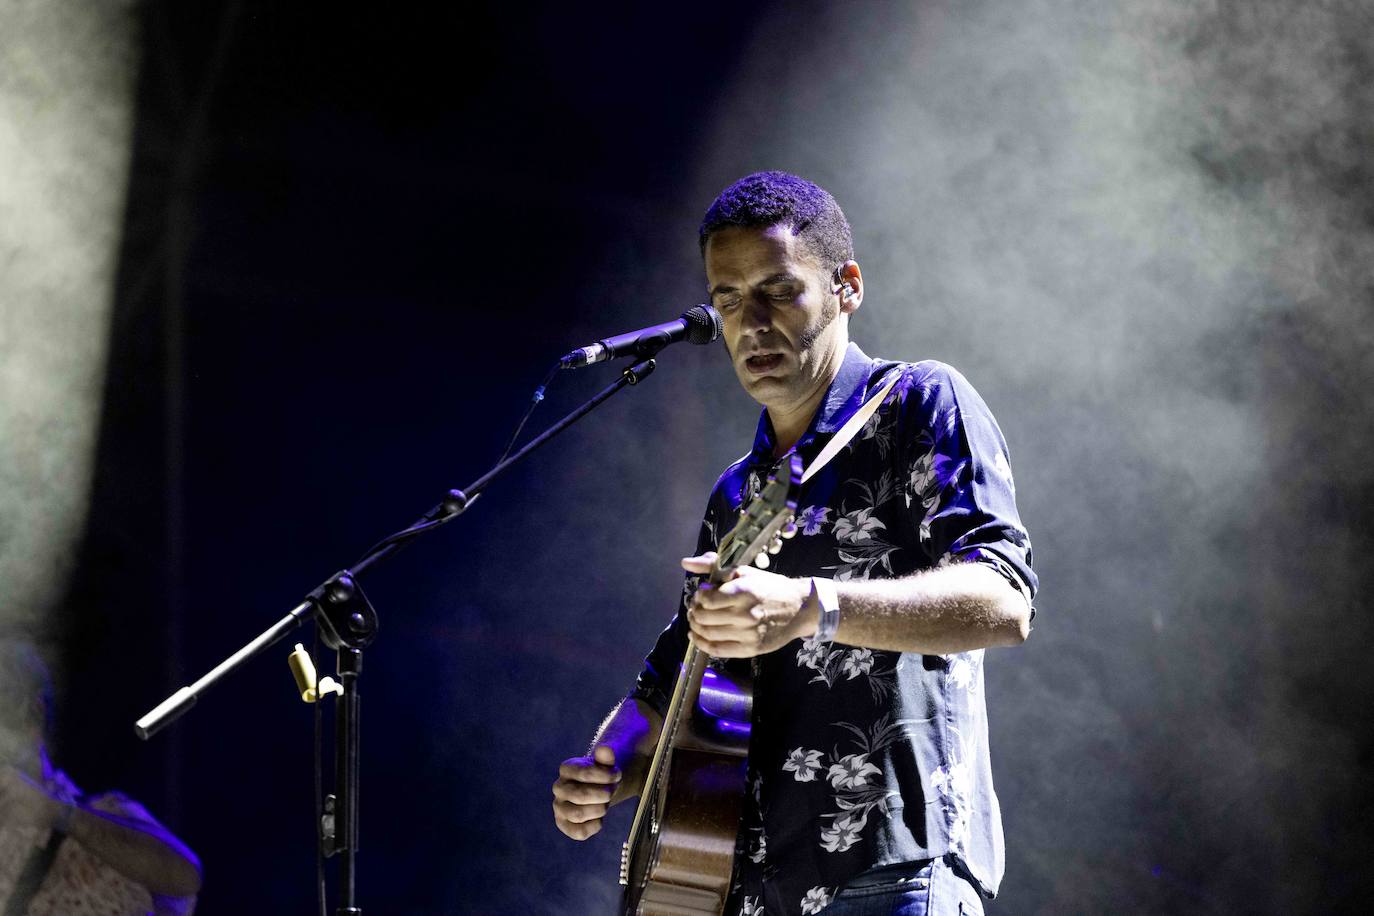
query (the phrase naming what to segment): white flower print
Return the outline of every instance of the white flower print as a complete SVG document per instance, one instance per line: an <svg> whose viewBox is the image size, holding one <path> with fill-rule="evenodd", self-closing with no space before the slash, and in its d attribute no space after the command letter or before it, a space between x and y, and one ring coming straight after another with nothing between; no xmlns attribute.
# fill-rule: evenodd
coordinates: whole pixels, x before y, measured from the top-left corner
<svg viewBox="0 0 1374 916"><path fill-rule="evenodd" d="M841 582L856 581L867 581L869 577L869 568L855 560L846 559L852 565L835 567L836 571L834 579Z"/></svg>
<svg viewBox="0 0 1374 916"><path fill-rule="evenodd" d="M931 450L918 457L913 463L908 482L909 495L906 503L910 505L912 495L918 499L928 508L938 502L938 496L954 482L965 467L966 462L957 462L949 456L941 453L932 446Z"/></svg>
<svg viewBox="0 0 1374 916"><path fill-rule="evenodd" d="M832 897L830 892L826 888L818 886L807 891L801 902L801 913L807 915L819 913L831 903Z"/></svg>
<svg viewBox="0 0 1374 916"><path fill-rule="evenodd" d="M798 649L797 658L799 666L819 670L824 664L828 656L830 643L821 641L814 635L803 639L802 646Z"/></svg>
<svg viewBox="0 0 1374 916"><path fill-rule="evenodd" d="M757 896L745 896L741 904L740 916L764 916L765 911L763 905L759 903Z"/></svg>
<svg viewBox="0 0 1374 916"><path fill-rule="evenodd" d="M794 779L799 782L809 782L814 780L822 768L821 759L823 755L820 750L805 750L799 747L791 751L783 766L783 770L794 774Z"/></svg>
<svg viewBox="0 0 1374 916"><path fill-rule="evenodd" d="M811 683L823 683L830 689L843 679L854 680L862 674L876 701L889 696L896 686L896 665L885 667L874 667L881 657L871 650L864 648L845 649L832 647L832 643L821 643L814 636L805 638L797 652L798 667L806 667L817 672L811 679ZM848 577L837 575L837 579Z"/></svg>
<svg viewBox="0 0 1374 916"><path fill-rule="evenodd" d="M856 544L873 543L876 539L874 532L886 529L886 525L879 519L873 517L874 507L867 507L845 514L836 520L833 529L835 537L841 543Z"/></svg>
<svg viewBox="0 0 1374 916"><path fill-rule="evenodd" d="M942 808L947 820L951 843L956 851L962 851L966 845L970 829L971 796L973 790L971 769L961 761L954 760L939 767L930 775L930 784L942 798Z"/></svg>
<svg viewBox="0 0 1374 916"><path fill-rule="evenodd" d="M821 847L829 852L845 852L858 841L866 824L867 810L856 810L846 812L836 817L830 826L821 831Z"/></svg>
<svg viewBox="0 0 1374 916"><path fill-rule="evenodd" d="M930 512L933 507L930 503L925 504L925 511L918 529L920 542L924 544L928 543L932 537Z"/></svg>
<svg viewBox="0 0 1374 916"><path fill-rule="evenodd" d="M876 515L879 509L903 491L891 469L884 471L875 482L858 479L847 480L843 486L853 494L840 509L832 529L836 541L838 565L822 567L834 571L834 578L839 581L865 580L873 576L880 565L889 575L893 574L892 555L899 547L885 540L883 533L887 531L887 524Z"/></svg>
<svg viewBox="0 0 1374 916"><path fill-rule="evenodd" d="M829 521L828 516L830 511L829 507L810 506L803 509L795 521L804 536L812 536L820 533L824 524Z"/></svg>
<svg viewBox="0 0 1374 916"><path fill-rule="evenodd" d="M948 670L948 680L952 686L965 690L975 690L977 685L978 657L976 651L951 655Z"/></svg>
<svg viewBox="0 0 1374 916"><path fill-rule="evenodd" d="M851 743L858 745L861 752L842 757L839 762L828 769L827 775L833 788L836 811L822 815L823 819L832 819L830 825L821 831L820 844L828 852L843 852L861 841L869 813L877 808L890 818L889 800L898 797L898 793L871 779L881 773L881 769L868 761L869 756L880 752L891 745L908 740L907 727L924 720L891 720L885 715L878 718L868 730L851 723L839 722L831 724L852 733Z"/></svg>
<svg viewBox="0 0 1374 916"><path fill-rule="evenodd" d="M961 762L951 762L939 767L930 774L929 782L940 795L958 802L969 798L972 791L972 775L967 765Z"/></svg>
<svg viewBox="0 0 1374 916"><path fill-rule="evenodd" d="M920 456L913 463L909 479L909 491L918 498L923 497L931 487L935 480L934 465L934 452L933 448Z"/></svg>
<svg viewBox="0 0 1374 916"><path fill-rule="evenodd" d="M862 674L868 674L873 664L873 654L871 650L866 648L857 648L848 652L841 663L840 670L851 680Z"/></svg>
<svg viewBox="0 0 1374 916"><path fill-rule="evenodd" d="M869 777L880 774L881 770L867 760L867 753L846 755L828 769L827 776L834 788L839 790L848 789L856 789L868 785Z"/></svg>

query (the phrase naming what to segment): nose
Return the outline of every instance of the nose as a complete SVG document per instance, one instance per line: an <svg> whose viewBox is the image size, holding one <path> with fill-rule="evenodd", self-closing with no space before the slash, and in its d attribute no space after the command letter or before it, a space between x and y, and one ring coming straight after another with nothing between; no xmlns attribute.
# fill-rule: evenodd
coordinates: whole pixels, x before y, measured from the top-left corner
<svg viewBox="0 0 1374 916"><path fill-rule="evenodd" d="M772 310L771 303L764 296L756 296L748 299L745 306L743 318L743 329L750 332L759 333L771 331L772 321Z"/></svg>

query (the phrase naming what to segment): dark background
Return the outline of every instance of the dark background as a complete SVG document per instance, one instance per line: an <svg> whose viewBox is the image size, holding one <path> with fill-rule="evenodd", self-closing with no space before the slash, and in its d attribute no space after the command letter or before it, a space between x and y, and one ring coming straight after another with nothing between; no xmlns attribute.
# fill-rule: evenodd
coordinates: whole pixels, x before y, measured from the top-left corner
<svg viewBox="0 0 1374 916"><path fill-rule="evenodd" d="M1304 102L1275 91L1264 48L1293 29L1276 4L1185 13L1159 2L1149 23L1056 7L1065 44L1003 41L997 4L860 5L842 17L818 3L601 8L508 4L351 9L246 2L143 3L134 149L90 520L63 617L66 653L55 758L86 788L121 787L164 819L206 863L200 914L307 912L314 900L310 708L295 699L283 643L215 689L183 721L145 745L132 738L131 721L280 617L312 586L491 464L545 369L569 347L675 315L703 297L694 226L716 190L756 167L794 168L831 187L849 213L874 292L853 336L874 355L945 359L965 370L1003 421L1044 586L1035 638L988 660L994 755L1008 832L1008 876L990 912L1336 912L1367 901L1374 746L1368 735L1369 347L1370 283L1360 268L1374 218L1368 164L1349 152L1368 139L1368 20L1355 5L1319 23L1335 37L1306 89L1345 100L1322 124L1273 125ZM383 627L364 669L362 903L369 913L610 913L625 809L589 844L567 842L551 825L548 784L625 689L669 612L710 482L748 443L756 417L716 347L666 352L659 371L493 487L463 518L366 578ZM1063 187L1055 176L1097 175L1056 150L1111 164L1133 155L1074 125L1098 108L1043 88L1106 65L1122 35L1167 55L1129 58L1149 72L1139 109L1174 131L1159 141L1170 193L1157 205L1148 169ZM606 369L561 374L531 427L540 428L614 377ZM1027 232L1037 201L1092 201L1090 218ZM1316 285L1296 284L1280 250L1291 239L1313 245ZM956 105L901 109L965 85ZM1290 223L1244 223L1277 200ZM1191 235L1197 213L1238 222Z"/></svg>

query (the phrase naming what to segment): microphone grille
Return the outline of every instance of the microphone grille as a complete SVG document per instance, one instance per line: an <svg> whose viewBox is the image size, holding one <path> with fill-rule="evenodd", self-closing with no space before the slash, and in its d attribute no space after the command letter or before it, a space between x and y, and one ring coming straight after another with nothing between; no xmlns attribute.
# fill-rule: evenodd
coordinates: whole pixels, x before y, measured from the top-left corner
<svg viewBox="0 0 1374 916"><path fill-rule="evenodd" d="M723 329L723 323L719 312L709 305L701 304L686 311L681 317L687 324L687 340L693 344L705 344L714 341L720 337Z"/></svg>

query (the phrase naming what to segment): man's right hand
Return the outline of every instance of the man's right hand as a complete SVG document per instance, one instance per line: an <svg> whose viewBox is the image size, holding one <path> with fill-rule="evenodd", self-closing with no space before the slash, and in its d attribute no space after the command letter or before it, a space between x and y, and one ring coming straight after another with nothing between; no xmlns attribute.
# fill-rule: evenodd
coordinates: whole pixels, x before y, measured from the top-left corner
<svg viewBox="0 0 1374 916"><path fill-rule="evenodd" d="M615 751L608 745L602 744L595 747L592 755L567 759L560 765L558 778L553 785L553 809L556 826L566 835L576 840L586 840L600 831L604 817L623 775L621 769L617 764Z"/></svg>

